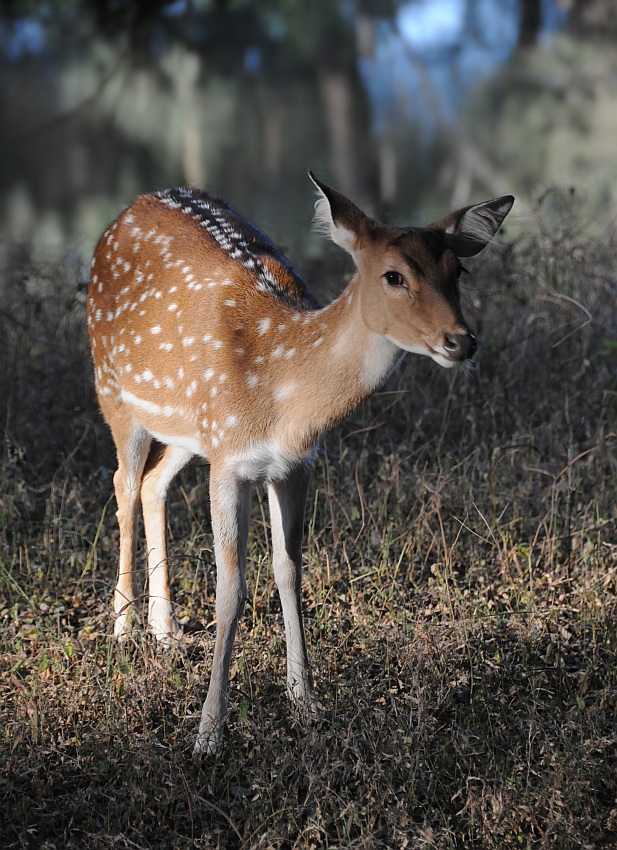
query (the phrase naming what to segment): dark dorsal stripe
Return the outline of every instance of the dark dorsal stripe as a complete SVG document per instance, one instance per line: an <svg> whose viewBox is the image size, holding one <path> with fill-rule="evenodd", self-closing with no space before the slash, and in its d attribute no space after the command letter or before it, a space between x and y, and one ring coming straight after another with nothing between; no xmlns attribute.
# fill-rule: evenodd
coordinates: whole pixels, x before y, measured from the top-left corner
<svg viewBox="0 0 617 850"><path fill-rule="evenodd" d="M254 273L257 289L270 293L292 305L304 309L316 309L318 305L302 279L289 261L279 250L269 237L221 199L199 190L177 187L157 191L153 196L172 209L178 209L198 222L230 258L239 262ZM265 258L279 266L274 273Z"/></svg>

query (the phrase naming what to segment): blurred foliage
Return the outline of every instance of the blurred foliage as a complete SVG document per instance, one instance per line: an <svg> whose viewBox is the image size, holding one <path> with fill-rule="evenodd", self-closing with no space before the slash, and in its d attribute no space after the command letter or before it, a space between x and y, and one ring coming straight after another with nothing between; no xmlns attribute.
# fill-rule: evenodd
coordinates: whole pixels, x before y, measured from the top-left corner
<svg viewBox="0 0 617 850"><path fill-rule="evenodd" d="M461 109L453 116L444 109L440 85L456 86L463 75L451 56L468 50L470 57L493 39L481 13L484 0L466 0L466 36L443 52L443 63L432 77L427 72L430 62L403 42L395 14L404 5L396 0L305 2L301 0L195 0L191 2L92 0L11 0L0 8L0 43L5 50L0 86L0 124L5 127L0 175L0 266L58 258L68 252L86 258L103 227L135 194L170 184L199 184L224 197L270 233L299 265L309 265L327 249L309 232L312 203L305 172L308 166L378 216L406 224L441 215L446 207L512 192L523 216L548 186L576 183L580 198L591 198L590 216L598 222L613 215L617 169L614 139L617 129L614 49L591 27L603 19L604 1L571 5L572 21L586 20L583 37L570 30L540 43L538 0L522 0L524 33L509 33L513 56L494 61L471 89L461 89ZM30 15L44 29L44 51L29 53L26 35L18 59L8 57L9 31ZM506 23L516 29L516 15Z"/></svg>

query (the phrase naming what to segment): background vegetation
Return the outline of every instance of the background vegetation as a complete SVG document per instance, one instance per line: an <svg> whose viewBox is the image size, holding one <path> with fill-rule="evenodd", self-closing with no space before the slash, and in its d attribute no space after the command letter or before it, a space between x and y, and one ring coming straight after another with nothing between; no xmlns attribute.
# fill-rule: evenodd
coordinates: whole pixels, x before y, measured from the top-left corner
<svg viewBox="0 0 617 850"><path fill-rule="evenodd" d="M207 470L199 465L186 473L171 497L169 520L174 590L187 638L176 653L162 651L141 634L124 650L111 639L110 602L118 544L110 477L114 464L111 442L95 409L80 296L58 299L56 281L71 269L54 268L31 288L21 280L4 281L10 294L1 313L3 419L8 423L1 470L0 615L0 843L3 848L201 848L606 847L617 843L617 633L617 562L616 525L617 423L614 229L592 238L577 218L578 198L551 192L543 201L528 235L482 259L467 293L467 309L483 340L476 372L451 374L420 358L410 356L398 374L362 411L325 440L316 467L307 521L305 600L308 635L322 706L322 718L309 728L298 727L290 716L284 689L284 632L269 561L263 498L255 501L250 547L249 598L236 649L231 689L230 726L221 758L194 765L189 756L208 679L213 640L214 562L207 504Z"/></svg>
<svg viewBox="0 0 617 850"><path fill-rule="evenodd" d="M297 263L322 255L321 241L306 234L311 201L306 179L307 168L378 214L398 222L423 223L456 205L512 192L522 209L547 186L575 186L596 202L592 213L599 219L616 205L617 168L613 140L617 132L617 62L613 0L438 0L325 0L316 4L298 0L175 0L61 0L13 0L0 6L0 123L4 129L0 162L0 268L72 257L89 260L97 238L111 219L139 193L178 183L202 186L228 199L275 237Z"/></svg>

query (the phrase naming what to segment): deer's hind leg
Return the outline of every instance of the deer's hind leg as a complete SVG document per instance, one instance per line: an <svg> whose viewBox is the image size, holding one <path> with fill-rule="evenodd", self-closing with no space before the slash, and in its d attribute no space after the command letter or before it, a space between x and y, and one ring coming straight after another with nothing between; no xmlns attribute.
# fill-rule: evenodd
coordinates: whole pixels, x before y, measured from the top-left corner
<svg viewBox="0 0 617 850"><path fill-rule="evenodd" d="M114 595L114 611L115 615L114 634L120 640L125 640L132 630L135 620L135 611L138 594L135 566L136 528L142 478L145 465L151 446L152 438L142 426L132 421L120 423L116 417L111 425L117 451L118 467L113 478L114 487L117 504L117 514L120 536L120 549L117 582Z"/></svg>
<svg viewBox="0 0 617 850"><path fill-rule="evenodd" d="M169 486L175 477L188 463L193 455L191 451L175 446L168 445L154 447L148 459L141 486L141 497L147 548L149 593L148 628L160 642L168 644L181 636L181 631L173 611L170 588L166 546L166 499Z"/></svg>

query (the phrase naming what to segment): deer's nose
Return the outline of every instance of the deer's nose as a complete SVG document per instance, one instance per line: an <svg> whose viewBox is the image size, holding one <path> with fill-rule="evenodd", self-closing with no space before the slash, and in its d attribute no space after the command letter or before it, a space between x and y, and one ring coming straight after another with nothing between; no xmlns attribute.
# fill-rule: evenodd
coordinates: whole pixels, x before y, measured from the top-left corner
<svg viewBox="0 0 617 850"><path fill-rule="evenodd" d="M477 340L474 334L470 332L463 334L445 334L444 347L448 357L452 360L457 361L461 361L472 358L477 349Z"/></svg>

